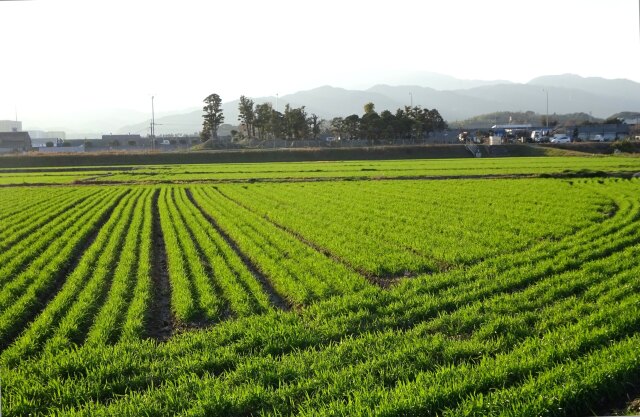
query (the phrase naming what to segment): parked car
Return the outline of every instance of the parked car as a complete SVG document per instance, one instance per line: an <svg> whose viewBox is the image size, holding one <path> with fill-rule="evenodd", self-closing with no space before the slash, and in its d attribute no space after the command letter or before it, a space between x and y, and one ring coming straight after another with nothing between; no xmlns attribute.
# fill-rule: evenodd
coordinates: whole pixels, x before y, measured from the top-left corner
<svg viewBox="0 0 640 417"><path fill-rule="evenodd" d="M593 141L599 142L603 142L604 141L604 137L601 135L597 134L593 137Z"/></svg>
<svg viewBox="0 0 640 417"><path fill-rule="evenodd" d="M533 142L540 143L546 143L550 141L549 134L549 130L533 130L530 137Z"/></svg>
<svg viewBox="0 0 640 417"><path fill-rule="evenodd" d="M550 142L553 143L570 143L571 141L571 140L568 136L564 135L559 135L551 138Z"/></svg>

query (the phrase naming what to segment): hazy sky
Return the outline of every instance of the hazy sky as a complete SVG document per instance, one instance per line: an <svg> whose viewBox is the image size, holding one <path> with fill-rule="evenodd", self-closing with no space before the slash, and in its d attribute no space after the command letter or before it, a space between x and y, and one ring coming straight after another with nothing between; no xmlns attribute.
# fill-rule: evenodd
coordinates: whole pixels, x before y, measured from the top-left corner
<svg viewBox="0 0 640 417"><path fill-rule="evenodd" d="M396 76L405 72L431 71L468 79L504 79L522 83L541 75L568 73L609 78L626 78L640 82L639 0L546 0L526 1L420 0L370 1L206 0L147 1L143 0L37 0L29 1L0 1L0 40L0 119L13 119L15 107L26 128L68 126L73 118L102 118L101 108L119 108L150 112L150 96L155 94L156 112L199 107L204 96L217 91L225 102L241 96L282 95L327 84L347 88L366 88L385 81L385 74Z"/></svg>

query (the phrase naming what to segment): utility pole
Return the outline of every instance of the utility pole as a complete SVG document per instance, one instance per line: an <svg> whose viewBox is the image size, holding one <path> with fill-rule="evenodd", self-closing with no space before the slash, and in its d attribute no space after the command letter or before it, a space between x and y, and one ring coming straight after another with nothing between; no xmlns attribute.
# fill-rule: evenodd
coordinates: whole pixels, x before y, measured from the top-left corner
<svg viewBox="0 0 640 417"><path fill-rule="evenodd" d="M409 92L410 100L410 107L413 108L413 97L412 92Z"/></svg>
<svg viewBox="0 0 640 417"><path fill-rule="evenodd" d="M277 117L278 111L278 109L279 93L276 93L276 114L273 116ZM274 138L273 147L275 150L276 146L276 136L274 132Z"/></svg>
<svg viewBox="0 0 640 417"><path fill-rule="evenodd" d="M549 125L549 121L548 112L549 114L548 105L548 91L547 89L543 89L543 90L546 94L546 127L548 131Z"/></svg>
<svg viewBox="0 0 640 417"><path fill-rule="evenodd" d="M151 129L151 145L152 149L155 149L155 121L154 102L154 96L151 97L152 110Z"/></svg>
<svg viewBox="0 0 640 417"><path fill-rule="evenodd" d="M549 106L548 91L546 91L546 124L547 130L549 127Z"/></svg>

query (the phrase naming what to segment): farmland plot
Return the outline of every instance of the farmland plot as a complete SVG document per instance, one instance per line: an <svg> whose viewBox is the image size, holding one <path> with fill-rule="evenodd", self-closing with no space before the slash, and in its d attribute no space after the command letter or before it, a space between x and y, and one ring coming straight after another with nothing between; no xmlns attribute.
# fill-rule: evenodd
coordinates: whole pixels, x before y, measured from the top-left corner
<svg viewBox="0 0 640 417"><path fill-rule="evenodd" d="M539 157L440 159L300 162L232 163L111 166L94 167L90 166L68 168L60 167L8 168L0 169L0 187L33 184L105 184L211 182L296 181L332 181L338 179L420 178L496 176L519 176L548 175L559 176L621 174L630 175L640 170L640 158L625 156L611 157L574 156L549 158Z"/></svg>
<svg viewBox="0 0 640 417"><path fill-rule="evenodd" d="M632 394L640 378L640 280L640 181L634 179L546 179L404 180L289 183L60 187L52 198L45 188L1 190L0 217L0 375L3 382L3 412L9 415L363 415L583 415Z"/></svg>
<svg viewBox="0 0 640 417"><path fill-rule="evenodd" d="M616 209L614 202L566 182L547 180L526 181L518 180L474 181L407 181L402 183L383 181L367 183L340 182L328 187L322 184L260 184L244 186L222 185L214 187L218 195L259 214L266 219L314 242L365 273L381 276L401 276L406 273L431 272L447 269L501 253L519 250L536 240L553 240L579 229L590 223L602 220ZM513 207L528 207L524 211Z"/></svg>

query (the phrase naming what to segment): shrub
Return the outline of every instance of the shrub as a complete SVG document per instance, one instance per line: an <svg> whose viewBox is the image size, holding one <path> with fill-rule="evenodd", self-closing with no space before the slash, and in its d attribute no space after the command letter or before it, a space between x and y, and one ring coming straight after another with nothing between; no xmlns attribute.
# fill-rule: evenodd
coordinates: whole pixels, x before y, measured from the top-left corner
<svg viewBox="0 0 640 417"><path fill-rule="evenodd" d="M624 140L613 143L613 145L612 146L614 150L618 150L622 152L629 153L639 152L638 146L634 143L628 138L624 139Z"/></svg>

